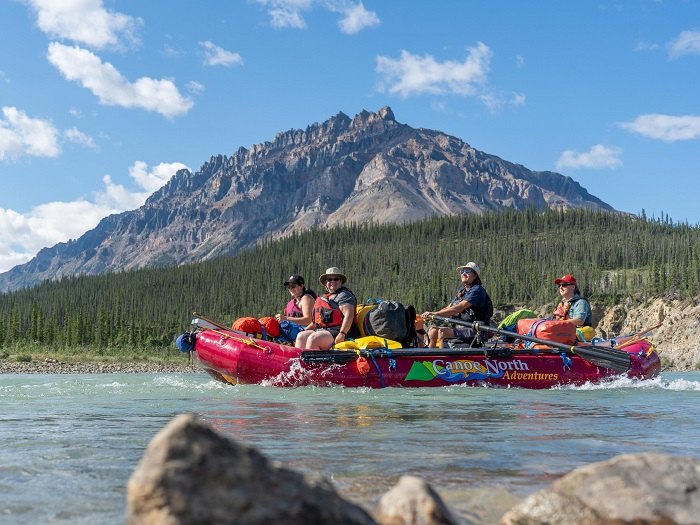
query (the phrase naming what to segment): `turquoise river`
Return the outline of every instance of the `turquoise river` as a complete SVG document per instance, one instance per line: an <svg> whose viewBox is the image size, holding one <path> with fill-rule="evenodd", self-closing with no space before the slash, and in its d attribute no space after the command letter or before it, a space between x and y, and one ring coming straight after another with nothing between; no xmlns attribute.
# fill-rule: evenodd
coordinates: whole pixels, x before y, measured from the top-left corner
<svg viewBox="0 0 700 525"><path fill-rule="evenodd" d="M606 385L538 391L509 389L451 387L414 389L277 388L260 386L232 386L216 383L204 374L0 375L0 524L120 524L125 522L126 484L152 437L178 413L195 412L220 432L259 448L263 453L291 468L323 474L333 482L340 494L369 508L404 474L418 475L430 482L465 523L490 520L475 517L475 494L483 495L482 507L489 505L489 495L527 496L575 467L626 453L649 451L700 458L700 372L677 373L663 372L659 378L645 382L618 380Z"/></svg>

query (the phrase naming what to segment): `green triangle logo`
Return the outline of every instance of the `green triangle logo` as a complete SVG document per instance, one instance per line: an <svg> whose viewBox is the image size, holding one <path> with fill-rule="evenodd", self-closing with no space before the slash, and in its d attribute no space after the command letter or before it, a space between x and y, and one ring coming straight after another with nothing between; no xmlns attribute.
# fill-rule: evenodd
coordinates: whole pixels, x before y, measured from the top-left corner
<svg viewBox="0 0 700 525"><path fill-rule="evenodd" d="M432 369L432 362L414 362L405 379L406 380L428 381L432 380L436 376Z"/></svg>

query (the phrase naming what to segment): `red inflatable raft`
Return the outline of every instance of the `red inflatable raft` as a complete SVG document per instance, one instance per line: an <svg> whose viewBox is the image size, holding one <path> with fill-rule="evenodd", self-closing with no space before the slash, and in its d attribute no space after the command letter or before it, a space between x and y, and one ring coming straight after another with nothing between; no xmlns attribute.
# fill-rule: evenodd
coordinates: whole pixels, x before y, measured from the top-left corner
<svg viewBox="0 0 700 525"><path fill-rule="evenodd" d="M221 327L213 327L188 333L184 351L191 351L198 364L216 379L233 384L261 384L286 387L311 385L322 386L341 385L347 387L435 387L451 385L514 387L540 389L563 385L576 385L599 382L616 377L646 379L655 377L660 371L660 358L649 339L631 337L591 344L581 343L574 346L558 345L550 349L527 349L503 342L489 343L480 348L406 348L394 349L383 347L358 350L301 351L290 346L254 338L246 334Z"/></svg>

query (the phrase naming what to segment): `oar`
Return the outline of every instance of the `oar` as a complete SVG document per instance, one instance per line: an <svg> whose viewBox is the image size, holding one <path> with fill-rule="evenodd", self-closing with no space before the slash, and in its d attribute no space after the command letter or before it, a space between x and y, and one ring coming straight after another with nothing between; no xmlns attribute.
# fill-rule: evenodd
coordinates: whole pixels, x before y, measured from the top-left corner
<svg viewBox="0 0 700 525"><path fill-rule="evenodd" d="M230 328L222 325L214 321L203 316L196 312L192 312L193 317L198 318L206 322L211 324L216 327L220 329L226 330L230 330Z"/></svg>
<svg viewBox="0 0 700 525"><path fill-rule="evenodd" d="M455 357L464 356L484 355L488 357L509 357L512 353L512 348L479 348L445 349L423 348L399 349L375 348L363 350L352 350L348 349L336 350L305 350L300 353L301 360L308 363L318 363L322 362L333 363L345 363L354 361L358 357L392 358L397 357L422 357L433 358L438 355Z"/></svg>
<svg viewBox="0 0 700 525"><path fill-rule="evenodd" d="M593 345L570 345L542 339L495 328L479 323L473 323L456 319L442 317L433 315L430 318L441 322L468 327L473 329L522 340L533 342L577 354L588 361L597 366L608 368L620 372L625 372L629 370L631 366L631 359L627 352L610 347L605 347Z"/></svg>
<svg viewBox="0 0 700 525"><path fill-rule="evenodd" d="M650 328L644 329L638 332L635 332L629 335L629 339L616 346L615 348L621 349L625 347L633 344L642 340L647 333L658 328L664 324L660 323Z"/></svg>

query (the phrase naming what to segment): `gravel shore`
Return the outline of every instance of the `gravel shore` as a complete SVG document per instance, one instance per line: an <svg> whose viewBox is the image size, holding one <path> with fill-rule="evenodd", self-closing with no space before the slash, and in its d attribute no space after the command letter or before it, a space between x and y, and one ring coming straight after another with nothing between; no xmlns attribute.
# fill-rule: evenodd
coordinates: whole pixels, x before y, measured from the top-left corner
<svg viewBox="0 0 700 525"><path fill-rule="evenodd" d="M48 360L33 362L19 362L0 360L0 374L87 374L110 373L199 373L203 370L189 363L177 364L143 363L68 363L55 360Z"/></svg>

